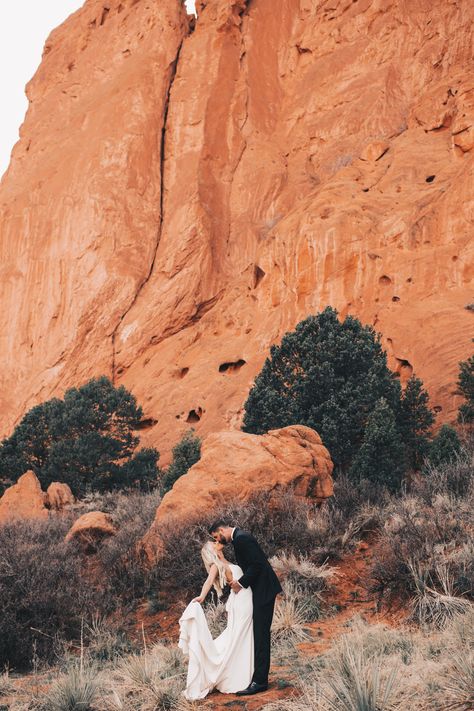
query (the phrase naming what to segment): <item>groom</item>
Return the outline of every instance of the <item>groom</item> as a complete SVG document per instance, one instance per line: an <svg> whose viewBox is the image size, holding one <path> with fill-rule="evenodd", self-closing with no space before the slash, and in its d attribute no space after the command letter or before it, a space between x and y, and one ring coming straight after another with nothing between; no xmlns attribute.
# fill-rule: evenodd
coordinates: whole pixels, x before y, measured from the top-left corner
<svg viewBox="0 0 474 711"><path fill-rule="evenodd" d="M231 587L236 594L243 588L251 587L253 600L253 619L255 662L253 678L249 687L236 693L239 695L252 695L267 690L268 686L268 676L270 665L270 650L271 640L270 633L276 596L282 591L279 581L267 558L256 540L251 534L231 525L226 520L217 520L209 527L209 532L213 539L223 544L232 542L237 562L242 569L244 574L239 580L231 582Z"/></svg>

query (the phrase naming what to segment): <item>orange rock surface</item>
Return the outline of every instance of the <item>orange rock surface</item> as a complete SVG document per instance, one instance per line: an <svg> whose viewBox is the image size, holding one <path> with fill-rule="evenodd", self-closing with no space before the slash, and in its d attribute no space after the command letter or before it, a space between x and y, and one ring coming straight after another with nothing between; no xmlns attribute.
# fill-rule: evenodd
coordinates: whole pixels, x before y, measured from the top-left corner
<svg viewBox="0 0 474 711"><path fill-rule="evenodd" d="M75 503L75 498L68 484L59 482L52 482L47 489L45 499L45 503L48 508L57 511L61 510Z"/></svg>
<svg viewBox="0 0 474 711"><path fill-rule="evenodd" d="M324 447L318 434L308 427L297 425L274 430L264 435L256 435L235 431L226 431L209 435L203 442L201 458L186 474L178 479L171 490L164 497L157 510L155 520L144 540L145 548L152 552L160 546L160 526L169 525L176 517L180 522L194 519L205 512L215 511L219 515L219 509L236 499L244 501L257 492L271 492L276 497L291 489L297 496L306 497L321 502L333 495L332 469L333 465L328 450Z"/></svg>
<svg viewBox="0 0 474 711"><path fill-rule="evenodd" d="M2 435L34 404L102 372L130 388L144 405L148 428L142 431L144 444L157 445L164 455L191 424L201 434L239 427L246 394L272 343L304 317L330 304L373 325L382 333L392 366L404 381L413 371L423 379L442 421L452 418L461 399L454 392L459 361L471 354L473 284L474 156L474 89L472 71L474 5L469 0L392 3L388 0L320 3L309 0L210 0L200 3L194 32L181 1L90 0L48 38L41 67L28 86L29 109L0 190L1 231L0 328Z"/></svg>
<svg viewBox="0 0 474 711"><path fill-rule="evenodd" d="M40 482L33 471L28 471L18 479L17 483L6 489L3 495L0 499L0 525L11 522L16 519L46 519L48 516L48 511L45 506L45 495L41 488Z"/></svg>

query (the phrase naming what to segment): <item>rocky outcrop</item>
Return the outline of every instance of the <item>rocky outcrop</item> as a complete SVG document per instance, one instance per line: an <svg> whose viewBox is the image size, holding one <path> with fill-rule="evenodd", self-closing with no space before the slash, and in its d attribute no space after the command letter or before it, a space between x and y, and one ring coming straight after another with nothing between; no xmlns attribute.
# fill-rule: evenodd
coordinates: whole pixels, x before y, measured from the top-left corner
<svg viewBox="0 0 474 711"><path fill-rule="evenodd" d="M70 488L67 484L59 482L52 482L47 489L45 497L45 503L48 508L55 511L60 511L74 504L75 498Z"/></svg>
<svg viewBox="0 0 474 711"><path fill-rule="evenodd" d="M45 495L41 488L40 482L33 471L28 471L18 479L17 483L6 489L3 495L0 499L0 525L19 519L46 519L48 516L48 511L45 505Z"/></svg>
<svg viewBox="0 0 474 711"><path fill-rule="evenodd" d="M471 79L473 5L469 0L402 3L338 0L332 3L286 0L276 7L274 0L211 0L199 4L194 33L180 0L151 3L134 0L90 0L47 40L42 65L28 87L30 107L0 191L1 229L0 331L2 340L2 435L32 405L102 372L132 389L145 408L144 444L157 445L164 455L191 423L200 435L240 426L244 397L272 344L304 317L332 304L344 315L353 313L382 332L391 365L403 382L413 372L423 378L441 421L451 418L460 401L455 386L458 362L470 354L473 312L465 307L472 301L474 185L473 174L474 91Z"/></svg>
<svg viewBox="0 0 474 711"><path fill-rule="evenodd" d="M160 528L176 522L183 523L215 511L217 515L220 508L235 500L245 501L259 492L270 492L275 500L285 492L292 491L298 496L319 502L323 501L333 495L332 470L333 466L329 453L314 430L304 426L292 426L271 431L264 435L255 435L233 431L216 433L208 436L203 442L201 458L184 476L180 477L159 505L154 523L144 540L145 549L151 552L160 548Z"/></svg>
<svg viewBox="0 0 474 711"><path fill-rule="evenodd" d="M85 553L94 553L103 541L103 540L116 534L116 529L113 523L110 515L100 511L93 511L82 515L75 521L65 538L66 542L76 541Z"/></svg>

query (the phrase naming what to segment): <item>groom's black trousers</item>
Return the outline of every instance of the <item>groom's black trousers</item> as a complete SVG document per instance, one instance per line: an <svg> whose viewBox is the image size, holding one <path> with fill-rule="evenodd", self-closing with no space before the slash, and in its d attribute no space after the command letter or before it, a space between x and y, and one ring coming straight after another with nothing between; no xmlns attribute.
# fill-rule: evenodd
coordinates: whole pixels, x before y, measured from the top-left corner
<svg viewBox="0 0 474 711"><path fill-rule="evenodd" d="M275 602L275 597L271 601L265 604L254 604L253 614L254 647L255 653L253 681L259 684L264 685L268 684L268 677L270 665L271 641L271 626L273 617Z"/></svg>

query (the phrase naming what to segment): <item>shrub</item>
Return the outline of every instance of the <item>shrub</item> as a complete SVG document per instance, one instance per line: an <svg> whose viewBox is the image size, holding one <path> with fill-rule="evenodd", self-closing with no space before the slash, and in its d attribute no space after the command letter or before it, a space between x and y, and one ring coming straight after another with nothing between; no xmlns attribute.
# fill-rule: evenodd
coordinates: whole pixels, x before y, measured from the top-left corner
<svg viewBox="0 0 474 711"><path fill-rule="evenodd" d="M279 346L273 345L261 372L257 377L245 404L244 431L260 434L272 428L296 424L304 424L317 430L331 454L338 471L347 472L362 444L369 417L382 397L395 418L396 426L404 444L406 462L413 461L420 457L433 416L428 407L426 395L419 380L413 379L407 387L406 394L402 397L400 385L387 366L386 354L382 348L379 335L369 326L362 326L360 321L350 316L340 323L336 310L328 307L317 316L311 316L297 325L295 331L285 334ZM395 470L400 466L397 448L396 460L390 463ZM370 478L375 481L378 473L374 470Z"/></svg>
<svg viewBox="0 0 474 711"><path fill-rule="evenodd" d="M456 430L448 425L443 425L430 444L428 452L428 461L431 466L435 467L439 467L444 464L454 461L459 455L461 451L461 442L457 434Z"/></svg>
<svg viewBox="0 0 474 711"><path fill-rule="evenodd" d="M371 590L389 598L400 601L411 601L415 606L415 615L419 621L435 620L442 615L448 615L464 605L464 596L474 599L474 548L472 544L472 513L474 506L473 470L471 457L465 451L457 459L425 475L415 484L412 495L389 501L380 517L385 519L385 525L374 548L373 564L370 575L372 581Z"/></svg>
<svg viewBox="0 0 474 711"><path fill-rule="evenodd" d="M83 386L67 390L63 400L55 398L34 407L25 415L10 437L0 444L0 477L5 480L18 477L28 469L33 469L45 489L54 480L68 483L75 495L83 495L87 489L105 490L133 486L143 487L156 486L158 478L157 462L159 455L155 449L145 449L135 452L139 439L134 433L141 420L142 412L134 396L123 387L115 387L106 376L91 380Z"/></svg>
<svg viewBox="0 0 474 711"><path fill-rule="evenodd" d="M467 360L460 363L460 369L458 381L458 386L460 394L464 397L466 401L459 409L459 414L458 418L461 423L470 423L474 422L474 355Z"/></svg>
<svg viewBox="0 0 474 711"><path fill-rule="evenodd" d="M38 657L47 661L53 658L59 638L78 639L80 634L81 620L88 617L104 605L103 592L94 589L89 582L78 553L63 541L72 520L66 516L44 522L33 521L10 524L0 527L0 610L0 666L7 664L20 668L27 668L31 661L34 643Z"/></svg>
<svg viewBox="0 0 474 711"><path fill-rule="evenodd" d="M402 442L401 436L397 428L394 415L386 400L382 398L375 406L373 412L369 415L361 446L353 460L349 475L351 479L364 479L386 485L389 489L394 490L399 489L403 475L406 470L406 451Z"/></svg>
<svg viewBox="0 0 474 711"><path fill-rule="evenodd" d="M107 584L111 601L120 601L120 604L133 605L138 600L156 589L156 569L147 567L140 553L139 543L153 522L160 499L159 495L156 491L148 493L136 492L115 494L115 504L112 512L113 518L118 530L116 534L104 541L98 551L97 558L97 563Z"/></svg>
<svg viewBox="0 0 474 711"><path fill-rule="evenodd" d="M190 429L175 446L172 451L173 458L163 478L163 494L172 488L176 480L183 475L200 459L201 453L201 440L194 434L194 430Z"/></svg>

